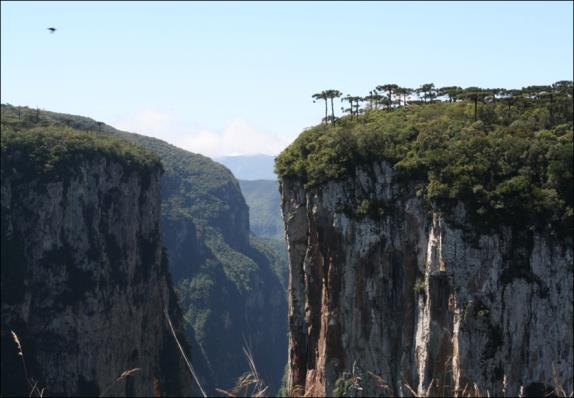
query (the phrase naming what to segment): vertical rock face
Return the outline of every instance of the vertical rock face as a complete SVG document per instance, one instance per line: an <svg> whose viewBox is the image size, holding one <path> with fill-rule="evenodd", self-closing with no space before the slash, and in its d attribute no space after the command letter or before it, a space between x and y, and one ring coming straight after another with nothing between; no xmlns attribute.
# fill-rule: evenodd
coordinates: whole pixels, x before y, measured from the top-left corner
<svg viewBox="0 0 574 398"><path fill-rule="evenodd" d="M299 180L285 178L282 182L282 207L289 249L290 274L289 297L289 382L292 389L300 385L310 395L327 395L343 392L349 395L412 395L406 384L419 393L451 394L475 383L482 393L517 395L522 385L526 393L535 394L556 383L569 390L572 386L573 342L572 332L573 310L573 255L571 238L561 240L537 231L502 225L483 235L467 221L463 205L459 205L450 214L443 214L428 207L406 182L398 182L393 169L385 161L355 168L354 174L341 181L327 183L307 191ZM363 388L353 388L353 381Z"/></svg>
<svg viewBox="0 0 574 398"><path fill-rule="evenodd" d="M15 128L20 136L21 131L34 127L65 132L69 129L92 136L96 130L97 140L120 140L112 146L100 145L104 150L122 158L144 162L157 156L165 170L157 187L156 176L152 178L154 200L161 198L161 207L143 208L137 197L130 196L129 203L114 205L113 221L109 221L109 228L118 229L118 220L139 223L145 216L155 220L159 213L161 240L165 246L171 275L183 315L186 339L191 351L191 361L207 393L211 395L218 394L214 388L232 389L239 377L249 370L249 364L243 350L243 345L251 350L260 375L273 392L279 389L287 358L287 304L284 289L273 267L278 263L265 245L250 236L249 212L237 181L225 167L204 156L186 151L154 138L121 131L86 117L43 111L21 121L19 115L31 114L31 109L2 104L3 131ZM93 178L89 164L82 166L71 161L73 168L81 171L91 179L83 181L91 195L98 194L97 205L105 209L121 194L138 194L137 190L124 193L124 187L113 187L106 177ZM109 261L115 261L116 252L133 249L124 245L118 249L114 240L135 239L121 229L116 232L119 238L110 239ZM50 163L52 150L38 151L37 157ZM89 191L97 183L103 183L106 201L102 203L101 191ZM128 180L129 174L125 173L119 179L124 185ZM65 180L62 190L67 196L69 181ZM135 261L131 250L124 259ZM131 218L135 211L139 211L141 218ZM127 141L137 146L129 151ZM86 229L93 222L84 220ZM103 273L117 268L108 266ZM159 321L162 316L161 310L155 318ZM103 269L99 263L94 269ZM29 135L35 137L37 130ZM100 250L100 246L89 252ZM50 148L58 145L46 145Z"/></svg>
<svg viewBox="0 0 574 398"><path fill-rule="evenodd" d="M3 150L1 192L2 226L2 395L27 395L32 388L25 380L22 364L10 335L11 330L16 332L22 344L29 378L36 380L46 396L71 395L120 395L151 396L159 389L162 395L179 395L191 393L192 380L188 376L163 312L164 307L170 314L175 328L181 331L181 317L169 278L165 256L162 252L159 227L160 205L159 167L145 171L134 169L116 160L97 155L85 158L65 175L31 178L5 158ZM123 371L141 368L126 379L115 381Z"/></svg>

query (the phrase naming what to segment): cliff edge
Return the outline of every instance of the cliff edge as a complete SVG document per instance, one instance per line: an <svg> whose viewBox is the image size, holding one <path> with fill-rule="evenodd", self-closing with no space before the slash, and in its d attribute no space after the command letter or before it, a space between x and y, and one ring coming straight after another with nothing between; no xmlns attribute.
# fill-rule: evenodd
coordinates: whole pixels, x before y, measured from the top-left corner
<svg viewBox="0 0 574 398"><path fill-rule="evenodd" d="M166 259L160 240L160 182L161 166L158 160L145 151L120 141L63 128L43 128L15 131L3 125L1 170L2 360L2 396L27 395L33 392L32 381L37 382L37 391L45 387L44 396L97 396L101 394L116 396L184 395L192 393L192 383L164 315L165 308L183 342L182 317L170 282ZM11 331L18 336L24 356L19 356ZM133 369L131 375L118 379L122 373Z"/></svg>
<svg viewBox="0 0 574 398"><path fill-rule="evenodd" d="M468 121L464 104L434 104L391 111L372 111L359 120L340 120L336 126L318 126L303 133L279 158L276 166L281 177L282 208L289 250L289 385L292 391L303 391L310 396L338 395L343 396L477 395L538 396L557 388L572 389L573 333L572 173L572 124L553 126L519 124L528 116L516 116L517 122L499 125ZM529 185L516 184L523 178Z"/></svg>

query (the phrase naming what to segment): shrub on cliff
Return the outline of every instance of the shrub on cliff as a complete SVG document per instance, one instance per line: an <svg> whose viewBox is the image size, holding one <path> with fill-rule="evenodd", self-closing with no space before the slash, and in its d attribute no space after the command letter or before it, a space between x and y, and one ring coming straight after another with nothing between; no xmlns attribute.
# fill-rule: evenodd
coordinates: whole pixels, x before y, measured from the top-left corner
<svg viewBox="0 0 574 398"><path fill-rule="evenodd" d="M374 161L386 160L394 166L400 177L417 183L419 192L432 203L446 207L462 201L473 216L485 222L522 220L530 224L549 223L555 229L572 235L573 203L573 128L571 107L567 123L556 124L545 105L533 101L523 108L514 109L501 102L481 105L480 112L488 117L475 122L473 105L469 103L437 103L402 107L392 110L371 110L359 118L342 118L336 126L319 125L305 131L276 159L276 172L281 177L293 177L301 179L307 188L319 187L324 182L352 176L357 165L367 165Z"/></svg>
<svg viewBox="0 0 574 398"><path fill-rule="evenodd" d="M18 169L36 176L48 177L52 175L75 172L80 161L103 155L128 167L145 170L162 167L158 157L143 148L108 135L82 131L55 123L48 120L43 120L43 125L30 125L18 120L16 116L16 108L9 108L3 105L2 110L1 137L0 141L2 156L11 168L20 165Z"/></svg>

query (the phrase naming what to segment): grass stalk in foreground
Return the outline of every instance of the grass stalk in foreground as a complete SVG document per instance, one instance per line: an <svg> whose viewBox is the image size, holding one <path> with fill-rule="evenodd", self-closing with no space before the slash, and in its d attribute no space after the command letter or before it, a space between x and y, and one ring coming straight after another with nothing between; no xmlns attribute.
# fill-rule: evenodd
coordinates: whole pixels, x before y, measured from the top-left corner
<svg viewBox="0 0 574 398"><path fill-rule="evenodd" d="M42 397L46 387L39 389L38 386L38 382L33 379L29 377L28 369L25 360L21 343L17 335L13 330L11 332L12 337L17 347L18 351L18 356L20 356L22 361L24 372L25 377L27 381L31 388L29 395L31 397L36 393L38 397Z"/></svg>
<svg viewBox="0 0 574 398"><path fill-rule="evenodd" d="M164 307L164 313L167 319L170 329L179 349L182 356L185 361L188 368L190 372L201 392L204 398L207 398L207 395L204 390L200 383L198 378L193 368L182 347L177 337L167 310Z"/></svg>

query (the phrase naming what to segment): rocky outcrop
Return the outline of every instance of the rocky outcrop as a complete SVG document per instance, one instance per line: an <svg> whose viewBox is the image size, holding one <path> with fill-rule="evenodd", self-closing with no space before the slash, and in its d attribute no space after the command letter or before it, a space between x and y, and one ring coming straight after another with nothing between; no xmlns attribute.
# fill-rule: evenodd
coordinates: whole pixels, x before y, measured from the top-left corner
<svg viewBox="0 0 574 398"><path fill-rule="evenodd" d="M282 208L288 241L290 270L289 299L289 383L291 388L302 387L311 396L339 394L362 396L461 393L475 384L482 394L514 396L523 388L525 394L538 394L558 384L570 391L572 387L573 341L573 254L571 238L559 238L535 229L500 224L488 232L480 232L469 220L461 203L449 212L441 212L418 197L413 184L398 179L393 169L384 161L356 168L347 178L307 190L298 179L282 179Z"/></svg>
<svg viewBox="0 0 574 398"><path fill-rule="evenodd" d="M25 378L23 366L9 331L14 330L21 342L29 378L37 381L45 396L97 396L101 394L116 396L184 395L192 393L192 383L164 315L164 308L168 311L182 341L182 319L169 278L167 261L160 241L160 166L147 170L140 170L125 163L96 153L86 156L65 174L32 177L27 174L26 164L11 162L19 156L3 148L1 194L2 216L2 396L26 395L32 390ZM116 380L123 371L140 368L129 377Z"/></svg>
<svg viewBox="0 0 574 398"><path fill-rule="evenodd" d="M113 146L101 145L102 149L120 158L146 163L150 159L161 160L164 171L161 177L159 190L161 195L160 228L161 239L165 247L174 286L184 318L185 335L191 349L191 362L202 380L205 390L211 395L217 395L215 388L231 389L239 377L249 370L249 364L243 350L244 345L250 349L260 374L273 392L279 389L287 358L287 304L284 289L274 271L278 263L265 242L257 242L250 234L248 209L237 181L228 169L207 157L189 152L154 138L118 130L105 124L86 117L36 110L2 104L2 116L3 130L38 128L65 132L71 129L99 140L117 140ZM50 151L37 151L37 157L51 162ZM70 161L71 167L82 169L79 164ZM126 142L136 144L135 149Z"/></svg>

